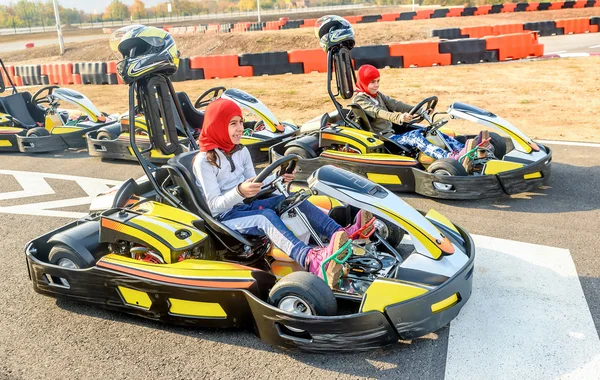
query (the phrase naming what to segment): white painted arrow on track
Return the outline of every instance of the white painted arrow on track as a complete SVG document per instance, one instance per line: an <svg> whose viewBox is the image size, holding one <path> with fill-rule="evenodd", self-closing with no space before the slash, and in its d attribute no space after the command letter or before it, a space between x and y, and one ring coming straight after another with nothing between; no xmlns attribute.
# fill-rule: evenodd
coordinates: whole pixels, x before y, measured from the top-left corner
<svg viewBox="0 0 600 380"><path fill-rule="evenodd" d="M477 247L472 296L459 315L450 325L445 380L464 379L598 379L600 372L600 341L569 250L481 236L473 236Z"/></svg>
<svg viewBox="0 0 600 380"><path fill-rule="evenodd" d="M58 174L4 170L0 170L0 175L13 175L24 190L0 193L0 201L13 199L24 198L55 194L56 193L46 181L46 179L56 179L69 181L73 181L86 192L88 196L75 198L25 204L13 206L0 207L0 213L5 213L25 215L46 216L73 218L85 217L86 213L56 210L56 208L70 207L90 204L92 200L96 195L109 189L110 187L121 183L121 181L108 180L85 177Z"/></svg>

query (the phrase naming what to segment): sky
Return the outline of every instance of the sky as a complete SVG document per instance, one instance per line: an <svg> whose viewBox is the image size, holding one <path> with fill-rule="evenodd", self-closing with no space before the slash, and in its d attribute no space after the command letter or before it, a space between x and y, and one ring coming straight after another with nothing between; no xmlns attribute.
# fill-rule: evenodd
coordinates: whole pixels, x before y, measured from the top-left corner
<svg viewBox="0 0 600 380"><path fill-rule="evenodd" d="M90 13L96 9L97 13L101 13L107 7L111 0L58 0L58 3L62 6L66 8L72 8L83 9L85 12ZM145 3L146 7L150 7L167 0L141 0ZM0 5L6 5L11 3L15 4L18 0L0 0ZM131 5L133 2L133 0L123 0L124 4Z"/></svg>

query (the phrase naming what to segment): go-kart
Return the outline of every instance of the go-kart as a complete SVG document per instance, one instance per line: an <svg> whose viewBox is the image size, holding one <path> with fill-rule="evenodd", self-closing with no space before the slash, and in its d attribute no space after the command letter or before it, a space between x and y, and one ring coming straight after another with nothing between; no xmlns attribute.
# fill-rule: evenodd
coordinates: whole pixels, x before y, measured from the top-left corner
<svg viewBox="0 0 600 380"><path fill-rule="evenodd" d="M248 120L244 121L245 129L242 144L247 146L255 163L263 163L268 161L268 149L272 144L287 140L298 133L298 128L291 122L280 122L264 104L251 95L238 89L227 89L223 87L214 87L201 94L192 105L188 95L184 92L178 92L177 97L183 116L183 121L180 121L177 113L173 108L173 114L175 118L179 137L184 141L186 140L185 127L194 138L198 138L204 119L204 108L212 101L221 97L234 101L243 109L250 112L251 116L259 120ZM135 156L131 150L129 142L128 124L129 120L128 113L124 113L121 117L121 126L117 125L100 129L87 135L88 148L90 155L113 159L121 159L136 160ZM148 151L147 156L153 163L165 163L172 155L164 156L156 149L149 149L149 142L146 121L142 114L137 113L135 120L136 126L135 130L137 139L141 148ZM174 103L172 107L178 107ZM189 147L183 149L188 151Z"/></svg>
<svg viewBox="0 0 600 380"><path fill-rule="evenodd" d="M364 229L331 257L345 268L339 280L316 277L271 245L268 236L245 236L229 228L213 217L194 176L192 166L196 151L175 155L165 166L157 167L148 162L131 137L132 148L146 175L145 180L130 180L95 199L89 216L32 240L26 247L27 266L36 292L55 297L65 297L165 322L194 326L253 329L261 339L276 346L323 352L363 350L421 336L440 328L454 319L471 295L475 248L469 234L433 210L423 215L381 186L341 168L325 165L309 177L310 191L289 194L282 181L282 174L293 171L299 158L293 155L282 157L261 171L254 181L261 182L277 171L279 177L264 187L257 197L268 196L276 190L286 195L277 210L280 215L301 221L293 231L298 234L304 231L318 244L320 240L297 208L302 202L313 201L342 225L349 225L360 208L375 214L369 234ZM147 112L149 139L165 155L176 149L164 140L176 136L174 121ZM167 107L169 100L149 94L141 83L141 95L130 85L130 110L136 98L151 108ZM166 76L148 79L149 86L169 80ZM134 133L134 123L130 121L130 135Z"/></svg>
<svg viewBox="0 0 600 380"><path fill-rule="evenodd" d="M372 131L369 118L358 104L350 104L350 109L343 108L337 100L337 96L347 99L352 98L355 80L350 51L345 45L333 45L328 52L328 75L327 90L337 110L315 118L301 127L302 136L275 145L270 148L270 158L272 162L287 154L296 154L300 156L297 180L306 180L313 171L324 165L332 164L364 176L394 191L403 192L414 192L431 197L450 199L472 199L494 197L534 190L547 182L550 175L551 149L533 141L507 121L489 112L473 106L458 102L451 104L446 112L429 113L436 108L438 100L435 96L422 100L409 112L415 117L409 125L395 126L397 134L420 128L428 140L444 149L451 149L440 130L464 143L475 136L459 136L443 127L448 123L448 119L439 117L446 114L450 117L472 121L504 134L490 133L491 148L484 151L481 146L470 151L465 158L473 161L473 173L468 173L458 161L449 158L437 160L421 153L415 148L401 145L378 133ZM335 74L338 93L334 95L331 84L333 70ZM417 126L422 121L426 122L427 126Z"/></svg>
<svg viewBox="0 0 600 380"><path fill-rule="evenodd" d="M6 75L12 87L12 94L0 98L0 152L32 152L37 153L85 147L85 134L105 126L117 124L116 117L101 113L86 96L76 91L56 86L45 86L32 95L28 92L18 92L10 76ZM62 101L77 106L79 110L68 111L59 109ZM5 88L3 81L0 75L0 93L4 92ZM7 73L4 64L0 59L2 70Z"/></svg>

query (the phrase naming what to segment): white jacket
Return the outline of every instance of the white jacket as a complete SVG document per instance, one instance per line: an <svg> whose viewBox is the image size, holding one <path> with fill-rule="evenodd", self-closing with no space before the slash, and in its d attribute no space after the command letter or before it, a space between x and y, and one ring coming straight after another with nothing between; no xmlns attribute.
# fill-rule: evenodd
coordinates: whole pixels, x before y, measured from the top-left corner
<svg viewBox="0 0 600 380"><path fill-rule="evenodd" d="M248 179L256 176L256 174L248 148L244 147L236 152L229 158L234 162L235 170L231 172L231 164L223 152L218 149L215 149L219 158L218 162L221 168L219 168L207 162L205 152L199 152L194 161L193 170L196 177L197 184L202 189L212 214L215 217L230 210L236 205L243 202L244 198L237 190L238 185ZM274 179L271 175L264 183L268 183Z"/></svg>

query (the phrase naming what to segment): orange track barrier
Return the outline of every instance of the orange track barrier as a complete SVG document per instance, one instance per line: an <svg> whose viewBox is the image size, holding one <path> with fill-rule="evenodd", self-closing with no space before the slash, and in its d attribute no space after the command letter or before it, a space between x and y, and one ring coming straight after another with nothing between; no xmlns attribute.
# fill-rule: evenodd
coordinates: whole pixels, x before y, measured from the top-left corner
<svg viewBox="0 0 600 380"><path fill-rule="evenodd" d="M480 5L482 6L478 6L478 8L474 13L474 15L487 15L491 9L493 7L490 5Z"/></svg>
<svg viewBox="0 0 600 380"><path fill-rule="evenodd" d="M490 26L476 26L472 27L465 27L460 29L461 31L461 35L467 35L471 38L480 38L485 36L489 36L494 34L492 28L494 27Z"/></svg>
<svg viewBox="0 0 600 380"><path fill-rule="evenodd" d="M406 68L414 66L421 67L427 67L435 65L451 65L451 54L447 53L443 54L439 53L439 41L424 41L422 42L414 42L392 43L389 46L390 56L399 56L403 57L403 67Z"/></svg>
<svg viewBox="0 0 600 380"><path fill-rule="evenodd" d="M239 76L245 77L249 77L253 76L253 68L249 66L239 66L238 55L220 55L216 56L198 56L190 58L190 69L204 69L204 79L223 78L231 78Z"/></svg>
<svg viewBox="0 0 600 380"><path fill-rule="evenodd" d="M315 24L317 20L318 19L305 19L303 24L299 26L302 28L307 27L313 27Z"/></svg>
<svg viewBox="0 0 600 380"><path fill-rule="evenodd" d="M564 1L561 1L557 2L552 2L548 10L557 10L562 9L563 5L564 5Z"/></svg>
<svg viewBox="0 0 600 380"><path fill-rule="evenodd" d="M110 61L108 62L107 63L107 73L110 74L116 74L117 80L119 84L123 84L124 83L120 75L118 75L116 65L118 61Z"/></svg>
<svg viewBox="0 0 600 380"><path fill-rule="evenodd" d="M322 73L327 72L327 56L325 52L321 49L311 49L309 50L293 50L288 52L288 61L291 63L303 63L304 73L310 73L314 71L320 72Z"/></svg>
<svg viewBox="0 0 600 380"><path fill-rule="evenodd" d="M14 66L6 65L6 68L9 76L12 81L15 82L15 70ZM6 86L10 86L10 83L7 77L4 72L3 70L1 74L2 76L3 81L5 85Z"/></svg>
<svg viewBox="0 0 600 380"><path fill-rule="evenodd" d="M417 11L415 17L414 15L413 20L428 19L430 19L434 11L433 9L429 9L427 10L423 10Z"/></svg>
<svg viewBox="0 0 600 380"><path fill-rule="evenodd" d="M74 84L73 77L73 63L65 63L63 64L47 64L41 65L41 75L46 75L48 79L50 85L65 85Z"/></svg>
<svg viewBox="0 0 600 380"><path fill-rule="evenodd" d="M537 2L530 2L529 1L528 6L526 9L527 12L533 11L537 11L539 6L539 3Z"/></svg>
<svg viewBox="0 0 600 380"><path fill-rule="evenodd" d="M501 35L508 34L519 33L524 31L523 26L523 24L506 24L502 25L494 25L492 28L493 35Z"/></svg>
<svg viewBox="0 0 600 380"><path fill-rule="evenodd" d="M600 0L596 0L596 2L594 6L595 7L600 7Z"/></svg>
<svg viewBox="0 0 600 380"><path fill-rule="evenodd" d="M23 84L22 80L20 76L15 76L13 77L13 81L15 85L16 86L23 86Z"/></svg>
<svg viewBox="0 0 600 380"><path fill-rule="evenodd" d="M573 8L584 8L587 3L587 0L579 0L574 4Z"/></svg>
<svg viewBox="0 0 600 380"><path fill-rule="evenodd" d="M73 80L74 84L82 84L82 82L81 75L79 74L73 74Z"/></svg>
<svg viewBox="0 0 600 380"><path fill-rule="evenodd" d="M464 11L464 7L456 7L454 8L449 8L448 12L446 15L446 17L460 17L463 11ZM487 14L491 8L491 5L488 10L487 10L485 14ZM481 8L481 7L482 6L478 7Z"/></svg>
<svg viewBox="0 0 600 380"><path fill-rule="evenodd" d="M381 19L377 20L377 22L385 22L394 21L399 17L400 13L386 13L388 14L383 14L381 15Z"/></svg>
<svg viewBox="0 0 600 380"><path fill-rule="evenodd" d="M556 20L556 28L564 28L564 34L580 34L593 31L598 31L598 25L589 25L590 19L588 18L576 18L574 19L568 19ZM596 28L591 28L593 26Z"/></svg>
<svg viewBox="0 0 600 380"><path fill-rule="evenodd" d="M502 8L501 13L509 13L514 12L514 11L516 7L516 3L505 3Z"/></svg>
<svg viewBox="0 0 600 380"><path fill-rule="evenodd" d="M493 36L483 37L486 41L486 50L498 50L498 58L500 62L508 59L518 59L525 58L529 56L543 56L543 45L539 44L537 32L529 32L527 33L522 33L497 36Z"/></svg>
<svg viewBox="0 0 600 380"><path fill-rule="evenodd" d="M363 16L361 15L359 16L346 16L345 19L352 24L356 24L361 21Z"/></svg>

